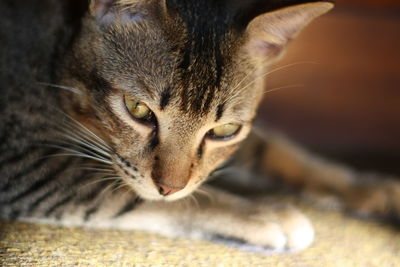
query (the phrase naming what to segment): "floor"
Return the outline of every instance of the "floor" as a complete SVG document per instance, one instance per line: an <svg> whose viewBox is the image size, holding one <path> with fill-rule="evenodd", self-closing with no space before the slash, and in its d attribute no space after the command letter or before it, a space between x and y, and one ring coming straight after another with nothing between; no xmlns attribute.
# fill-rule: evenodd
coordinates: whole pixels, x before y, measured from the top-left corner
<svg viewBox="0 0 400 267"><path fill-rule="evenodd" d="M220 244L203 241L197 241L182 239L170 239L151 234L87 229L64 228L23 224L0 222L0 266L159 266L222 266L325 266L375 266L380 267L399 266L400 256L400 232L374 222L362 222L331 211L321 211L302 205L302 210L313 220L316 231L316 241L312 247L300 253L280 255L271 255L246 251Z"/></svg>

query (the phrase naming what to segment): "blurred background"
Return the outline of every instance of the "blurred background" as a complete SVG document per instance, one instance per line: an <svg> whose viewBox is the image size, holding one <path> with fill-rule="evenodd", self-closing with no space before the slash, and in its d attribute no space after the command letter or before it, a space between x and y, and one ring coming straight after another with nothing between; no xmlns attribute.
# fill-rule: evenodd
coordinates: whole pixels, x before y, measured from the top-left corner
<svg viewBox="0 0 400 267"><path fill-rule="evenodd" d="M373 170L400 175L400 0L336 0L336 8L312 24L291 44L285 57L273 68L284 67L268 76L265 97L258 120L265 125L279 130L311 150L342 162L347 162L360 169ZM284 88L269 92L267 91L280 87Z"/></svg>

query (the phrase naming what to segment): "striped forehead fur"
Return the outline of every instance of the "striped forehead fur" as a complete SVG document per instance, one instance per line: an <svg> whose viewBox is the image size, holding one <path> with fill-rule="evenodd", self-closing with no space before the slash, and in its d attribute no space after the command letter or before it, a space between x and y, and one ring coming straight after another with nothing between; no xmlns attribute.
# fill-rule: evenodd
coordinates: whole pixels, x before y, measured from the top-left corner
<svg viewBox="0 0 400 267"><path fill-rule="evenodd" d="M145 19L141 23L136 22L127 26L116 23L106 26L109 35L105 35L114 51L121 51L121 62L126 62L128 57L139 54L142 59L138 70L145 68L147 72L160 72L157 76L157 82L153 82L151 95L157 97L161 111L171 103L175 103L189 115L199 116L212 112L218 113L220 119L222 112L217 106L223 104L226 110L230 108L233 96L246 96L234 85L235 79L231 66L236 66L239 59L237 51L242 48L243 35L247 22L243 22L241 18L249 9L236 5L240 1L217 0L165 0L155 1L121 0L115 2L121 7L126 8L135 13L147 12L149 20ZM152 57L146 67L146 58L149 53L153 55L168 55L168 60ZM245 72L250 67L244 61L239 71ZM116 59L114 57L110 65L115 65ZM160 66L160 70L154 69L155 65ZM137 62L136 58L132 58L131 62ZM251 1L251 5L259 0ZM138 44L131 47L132 42Z"/></svg>
<svg viewBox="0 0 400 267"><path fill-rule="evenodd" d="M177 67L178 78L172 86L175 90L180 90L179 94L181 101L181 107L185 110L196 114L209 112L216 94L224 90L221 80L224 74L224 69L226 64L229 59L229 36L232 30L233 16L227 12L228 8L225 1L191 1L169 0L167 3L168 12L180 22L185 28L183 41L178 49L181 60Z"/></svg>

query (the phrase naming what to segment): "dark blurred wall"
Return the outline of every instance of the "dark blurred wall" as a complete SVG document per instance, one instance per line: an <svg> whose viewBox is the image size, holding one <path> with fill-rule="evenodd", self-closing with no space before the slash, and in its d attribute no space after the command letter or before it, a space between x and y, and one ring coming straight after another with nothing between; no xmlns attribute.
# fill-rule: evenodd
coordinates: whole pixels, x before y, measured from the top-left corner
<svg viewBox="0 0 400 267"><path fill-rule="evenodd" d="M335 0L337 1L332 1L334 2L340 6L345 5L355 4L359 6L363 6L382 7L386 8L393 7L399 7L400 5L398 0Z"/></svg>
<svg viewBox="0 0 400 267"><path fill-rule="evenodd" d="M305 30L298 39L291 44L285 57L275 68L298 62L314 62L318 63L302 63L284 68L268 76L266 91L279 87L294 85L302 85L266 93L259 118L264 123L282 130L290 136L304 144L322 150L333 150L344 153L365 151L382 155L396 155L400 160L400 11L400 1L349 1L339 0L334 11L316 21Z"/></svg>

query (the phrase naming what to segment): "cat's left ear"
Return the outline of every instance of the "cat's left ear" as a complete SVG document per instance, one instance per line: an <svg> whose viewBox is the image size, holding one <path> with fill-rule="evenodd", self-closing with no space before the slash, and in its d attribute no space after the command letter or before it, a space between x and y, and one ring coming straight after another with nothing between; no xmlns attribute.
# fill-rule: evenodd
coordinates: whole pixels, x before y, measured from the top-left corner
<svg viewBox="0 0 400 267"><path fill-rule="evenodd" d="M272 60L279 56L289 42L299 34L304 27L308 25L311 21L330 10L333 6L333 4L328 2L316 2L312 3L302 4L284 8L271 12L260 15L252 20L248 25L246 31L246 48L250 55L256 58Z"/></svg>
<svg viewBox="0 0 400 267"><path fill-rule="evenodd" d="M118 1L116 0L90 0L90 4L89 9L90 14L97 19L100 20L104 19L105 16L110 16L112 12L115 7L115 6Z"/></svg>
<svg viewBox="0 0 400 267"><path fill-rule="evenodd" d="M165 0L144 1L142 0L90 0L89 12L91 16L95 18L99 24L105 24L110 23L117 20L128 23L137 21L143 18L147 14L150 7L158 7L158 9L165 6Z"/></svg>

